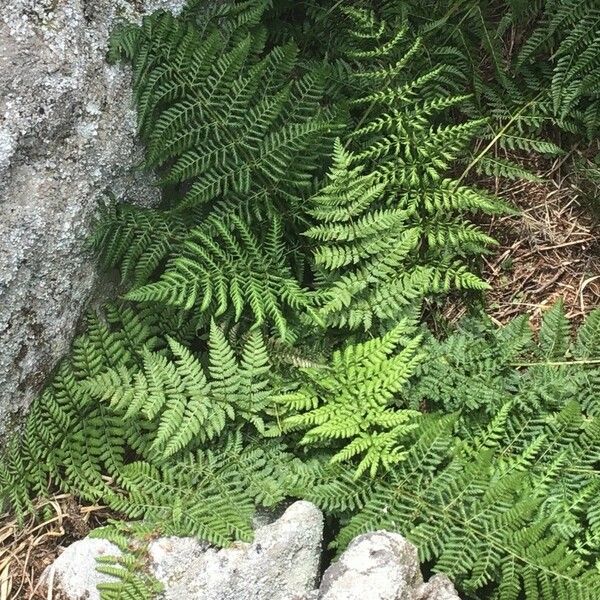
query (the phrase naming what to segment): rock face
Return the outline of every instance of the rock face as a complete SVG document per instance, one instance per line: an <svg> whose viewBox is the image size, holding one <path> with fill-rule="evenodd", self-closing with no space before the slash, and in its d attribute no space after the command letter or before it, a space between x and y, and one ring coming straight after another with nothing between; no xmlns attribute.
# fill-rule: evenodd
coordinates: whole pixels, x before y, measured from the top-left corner
<svg viewBox="0 0 600 600"><path fill-rule="evenodd" d="M48 374L68 349L78 319L94 285L95 275L90 258L83 248L98 201L105 191L143 202L152 202L157 195L145 176L135 175L132 168L137 160L134 138L134 115L131 107L129 74L124 68L107 66L104 59L109 32L117 17L134 18L158 8L179 9L185 0L9 0L0 3L0 440L10 413L27 406L41 388Z"/></svg>
<svg viewBox="0 0 600 600"><path fill-rule="evenodd" d="M398 534L382 531L367 534L356 537L336 562L326 570L317 590L324 519L321 512L311 503L301 501L293 504L274 522L262 516L256 525L253 543L237 543L227 549L217 549L193 538L161 537L149 545L149 567L152 573L164 586L161 600L460 600L452 582L444 575L436 575L424 584L415 547ZM119 549L110 542L87 538L70 546L44 573L43 582L47 585L51 582L69 600L99 600L96 584L111 580L95 571L95 557L101 555L120 555Z"/></svg>

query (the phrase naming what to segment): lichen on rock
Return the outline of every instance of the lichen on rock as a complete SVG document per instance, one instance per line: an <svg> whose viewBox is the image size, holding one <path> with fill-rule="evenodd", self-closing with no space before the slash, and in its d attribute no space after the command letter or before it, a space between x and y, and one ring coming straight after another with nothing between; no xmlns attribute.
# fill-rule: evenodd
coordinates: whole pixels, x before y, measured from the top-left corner
<svg viewBox="0 0 600 600"><path fill-rule="evenodd" d="M368 533L356 537L319 579L322 558L323 516L320 510L310 502L299 501L292 504L282 513L265 513L256 521L253 542L235 542L231 547L220 549L198 539L190 537L161 537L150 542L147 547L149 573L162 584L161 600L460 600L452 581L441 573L424 582L419 563L417 548L399 534L386 531ZM69 547L44 573L42 580L45 585L52 581L56 590L71 600L99 600L96 585L108 579L95 570L94 557L109 554L121 555L119 549L104 540L85 538Z"/></svg>
<svg viewBox="0 0 600 600"><path fill-rule="evenodd" d="M142 14L160 8L179 11L185 0L60 0L10 0L0 8L0 192L0 441L11 420L9 415L27 407L44 384L51 370L68 350L78 320L92 294L97 279L92 258L84 247L99 200L109 190L115 197L150 204L159 196L148 176L134 169L141 157L135 141L135 115L131 107L130 76L125 69L108 65L105 60L108 36L117 18L139 19Z"/></svg>

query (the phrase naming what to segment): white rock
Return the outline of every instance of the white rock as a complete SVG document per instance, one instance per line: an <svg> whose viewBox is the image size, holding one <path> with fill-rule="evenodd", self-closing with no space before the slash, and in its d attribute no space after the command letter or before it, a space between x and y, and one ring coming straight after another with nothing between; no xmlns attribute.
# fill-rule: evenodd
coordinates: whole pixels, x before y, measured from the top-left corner
<svg viewBox="0 0 600 600"><path fill-rule="evenodd" d="M320 587L319 600L405 600L412 600L414 593L423 583L416 548L400 535L384 531L364 534L354 539L340 557L326 570Z"/></svg>
<svg viewBox="0 0 600 600"><path fill-rule="evenodd" d="M179 9L185 0L59 0L0 0L0 350L0 430L11 426L7 415L27 406L40 389L49 373L68 349L75 327L96 280L93 264L84 246L99 199L108 188L118 197L124 196L148 204L159 196L146 177L132 168L140 159L134 138L134 115L131 105L130 76L127 69L105 64L108 35L118 15L133 19L158 7Z"/></svg>
<svg viewBox="0 0 600 600"><path fill-rule="evenodd" d="M415 600L460 600L457 592L451 580L446 575L438 574L431 578L428 582L422 585L417 592L415 596Z"/></svg>
<svg viewBox="0 0 600 600"><path fill-rule="evenodd" d="M103 556L120 556L121 552L118 547L106 540L100 539L85 538L70 545L43 573L41 579L41 585L50 586L55 590L59 590L70 600L100 600L100 594L97 590L97 584L106 583L116 581L112 577L99 573L96 569L96 558Z"/></svg>
<svg viewBox="0 0 600 600"><path fill-rule="evenodd" d="M154 560L153 571L165 587L164 600L284 600L303 599L315 588L319 568L323 527L322 513L311 503L301 501L292 504L276 522L257 528L253 543L236 543L230 548L223 549L207 548L198 542L173 538L158 540L151 545L150 552Z"/></svg>

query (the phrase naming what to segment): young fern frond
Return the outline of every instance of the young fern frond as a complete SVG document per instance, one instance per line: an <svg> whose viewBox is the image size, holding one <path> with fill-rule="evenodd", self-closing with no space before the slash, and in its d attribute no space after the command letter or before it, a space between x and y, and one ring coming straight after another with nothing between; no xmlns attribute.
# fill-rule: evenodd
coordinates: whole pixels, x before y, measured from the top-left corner
<svg viewBox="0 0 600 600"><path fill-rule="evenodd" d="M393 403L422 358L419 351L420 339L408 321L404 320L384 336L358 345L350 345L333 353L330 366L323 368L303 368L299 387L274 399L284 412L278 416L282 433L301 432L300 445L313 446L331 445L338 448L331 458L332 463L351 461L358 458L355 476L359 477L367 470L373 478L380 470L390 469L404 458L406 441L416 426L419 413L411 410L392 408ZM403 349L395 354L398 345Z"/></svg>
<svg viewBox="0 0 600 600"><path fill-rule="evenodd" d="M349 134L335 143L333 162L326 184L311 199L308 211L314 223L303 235L317 241L314 257L321 306L319 312L325 322L331 326L368 329L375 326L392 327L409 307L424 297L457 289L485 290L488 286L470 270L469 257L480 255L496 242L465 219L468 212L500 213L508 209L500 201L451 179L447 175L454 162L464 155L472 139L481 129L484 121L476 120L450 125L436 123L439 115L465 101L465 97L441 92L439 83L444 69L437 68L414 75L411 69L419 44L406 44L406 28L395 29L366 9L344 6L347 61L354 67L348 78L349 94L352 98L351 117L356 126Z"/></svg>

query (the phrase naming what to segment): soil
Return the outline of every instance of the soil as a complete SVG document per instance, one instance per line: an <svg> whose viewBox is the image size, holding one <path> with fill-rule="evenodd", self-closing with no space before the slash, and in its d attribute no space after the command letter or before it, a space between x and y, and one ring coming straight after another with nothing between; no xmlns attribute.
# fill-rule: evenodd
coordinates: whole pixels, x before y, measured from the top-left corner
<svg viewBox="0 0 600 600"><path fill-rule="evenodd" d="M497 324L504 324L521 313L530 313L534 327L538 325L544 312L562 298L568 316L574 325L579 324L590 311L600 306L600 217L594 214L593 201L583 192L573 171L566 168L570 156L552 163L536 160L519 159L520 164L540 177L538 181L516 181L477 178L473 183L494 193L516 208L518 214L494 218L479 224L500 244L483 261L482 277L492 286L486 294L486 311ZM446 307L445 316L456 322L465 314L464 304L451 301Z"/></svg>

